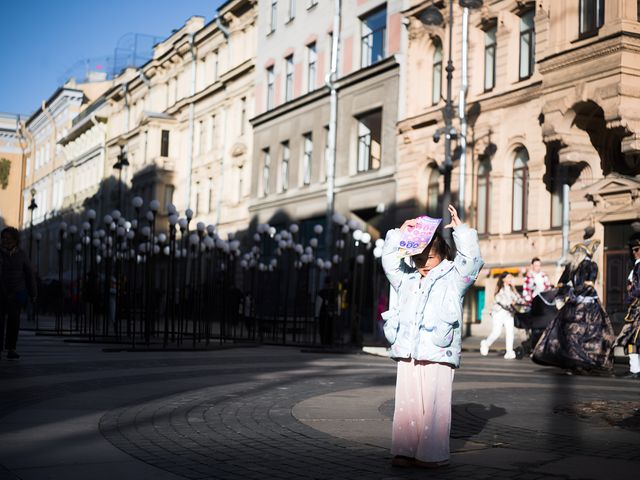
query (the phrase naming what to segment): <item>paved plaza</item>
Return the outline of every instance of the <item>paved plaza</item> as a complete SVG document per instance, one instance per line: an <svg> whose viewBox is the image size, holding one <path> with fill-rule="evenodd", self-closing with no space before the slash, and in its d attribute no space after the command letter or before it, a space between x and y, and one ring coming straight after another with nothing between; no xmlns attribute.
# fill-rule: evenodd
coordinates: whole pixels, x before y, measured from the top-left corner
<svg viewBox="0 0 640 480"><path fill-rule="evenodd" d="M0 479L116 479L422 479L610 479L640 471L640 382L613 377L567 376L560 370L538 366L527 360L504 361L498 351L482 358L476 351L476 339L466 340L462 368L455 373L451 465L438 471L391 468L389 450L395 374L392 360L364 353L332 353L271 346L243 346L194 352L118 351L110 345L65 342L65 338L21 332L19 361L0 360ZM617 374L624 372L624 363L616 366Z"/></svg>

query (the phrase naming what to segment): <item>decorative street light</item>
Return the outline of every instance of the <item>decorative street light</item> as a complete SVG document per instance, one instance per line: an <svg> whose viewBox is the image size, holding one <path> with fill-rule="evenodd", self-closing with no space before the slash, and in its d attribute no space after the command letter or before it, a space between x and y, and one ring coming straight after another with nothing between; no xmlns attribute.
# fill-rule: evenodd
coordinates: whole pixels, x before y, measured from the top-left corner
<svg viewBox="0 0 640 480"><path fill-rule="evenodd" d="M449 9L448 30L449 38L448 59L446 69L447 77L445 106L443 110L444 127L438 128L432 138L437 143L444 135L444 161L439 170L443 174L444 186L442 205L443 225L449 222L445 220L448 215L448 206L451 202L451 188L452 156L451 141L457 139L459 135L458 130L451 124L455 113L452 101L452 81L454 68L452 59L453 41L453 0L449 0ZM418 17L423 24L433 26L442 26L445 20L437 7L431 5ZM483 0L459 0L459 4L465 9L465 13L469 13L467 9L475 9L482 6ZM460 205L458 209L464 215L464 206ZM466 62L466 52L463 51L463 62ZM462 45L464 50L467 45Z"/></svg>
<svg viewBox="0 0 640 480"><path fill-rule="evenodd" d="M118 206L120 206L122 201L122 172L123 168L129 166L128 158L126 149L124 145L120 145L120 153L118 154L116 163L113 166L114 169L118 170Z"/></svg>
<svg viewBox="0 0 640 480"><path fill-rule="evenodd" d="M29 248L29 259L31 262L32 256L33 232L33 220L34 210L38 208L38 206L35 200L35 196L37 192L35 188L30 189L31 198L30 203L28 207L27 207L30 212L30 225Z"/></svg>

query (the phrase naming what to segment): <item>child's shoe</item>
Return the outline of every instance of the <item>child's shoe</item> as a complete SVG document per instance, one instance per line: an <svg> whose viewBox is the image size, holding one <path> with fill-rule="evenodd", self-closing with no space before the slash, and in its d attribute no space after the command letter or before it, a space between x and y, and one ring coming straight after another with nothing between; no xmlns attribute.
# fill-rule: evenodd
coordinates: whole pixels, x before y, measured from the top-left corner
<svg viewBox="0 0 640 480"><path fill-rule="evenodd" d="M516 359L516 355L515 351L511 350L510 350L506 352L503 359L510 360Z"/></svg>
<svg viewBox="0 0 640 480"><path fill-rule="evenodd" d="M482 356L487 356L489 352L489 348L485 339L480 342L480 352Z"/></svg>

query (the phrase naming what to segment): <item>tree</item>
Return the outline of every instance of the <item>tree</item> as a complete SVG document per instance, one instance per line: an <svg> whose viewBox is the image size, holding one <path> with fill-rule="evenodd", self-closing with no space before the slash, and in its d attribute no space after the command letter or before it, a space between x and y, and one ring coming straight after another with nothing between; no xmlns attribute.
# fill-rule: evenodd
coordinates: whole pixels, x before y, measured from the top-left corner
<svg viewBox="0 0 640 480"><path fill-rule="evenodd" d="M11 165L11 161L3 157L0 161L0 185L3 190L7 188L9 180L10 171Z"/></svg>

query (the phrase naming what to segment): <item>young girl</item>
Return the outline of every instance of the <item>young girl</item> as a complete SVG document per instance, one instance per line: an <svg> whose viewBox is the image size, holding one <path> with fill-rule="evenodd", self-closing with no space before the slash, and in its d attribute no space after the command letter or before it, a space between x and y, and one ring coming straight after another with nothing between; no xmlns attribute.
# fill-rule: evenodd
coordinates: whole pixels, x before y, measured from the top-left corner
<svg viewBox="0 0 640 480"><path fill-rule="evenodd" d="M514 338L514 323L515 305L518 303L523 303L523 299L518 293L513 286L513 276L507 272L503 272L499 278L496 289L495 300L491 310L491 316L493 324L491 333L486 339L481 341L480 346L480 353L484 356L488 355L490 346L497 340L500 335L503 325L505 330L505 339L506 351L504 358L508 360L515 359L516 355L513 348Z"/></svg>
<svg viewBox="0 0 640 480"><path fill-rule="evenodd" d="M449 205L452 222L444 228L452 228L457 254L454 261L450 260L450 250L443 238L437 233L421 254L411 257L413 269L397 256L402 232L416 226L416 220L407 220L400 229L390 230L387 234L383 250L382 263L387 277L397 296L395 307L383 313L385 335L391 344L390 355L398 364L391 453L395 456L392 461L393 466L415 466L434 468L447 465L449 461L449 438L451 422L451 400L454 369L459 367L461 345L462 303L465 292L474 282L483 264L480 254L477 232L461 222L454 207Z"/></svg>

